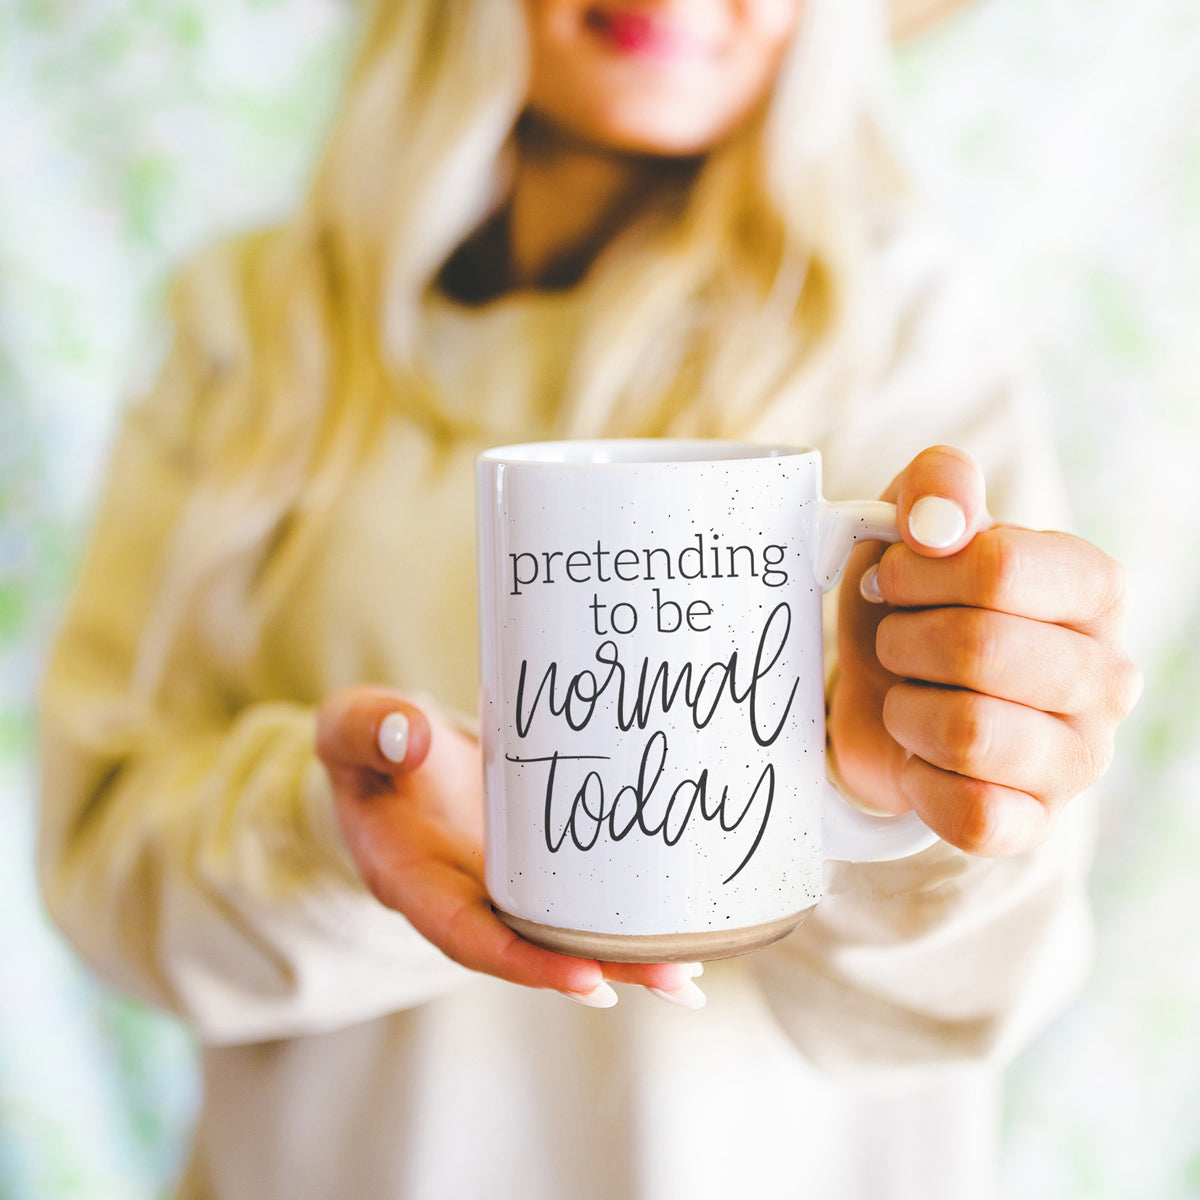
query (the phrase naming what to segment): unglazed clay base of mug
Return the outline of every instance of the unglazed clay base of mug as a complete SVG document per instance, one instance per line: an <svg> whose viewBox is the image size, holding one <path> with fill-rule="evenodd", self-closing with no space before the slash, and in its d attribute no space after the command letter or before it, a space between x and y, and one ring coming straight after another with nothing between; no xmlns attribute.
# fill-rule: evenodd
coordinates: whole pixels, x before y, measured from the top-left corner
<svg viewBox="0 0 1200 1200"><path fill-rule="evenodd" d="M707 961L739 955L774 944L803 923L816 905L773 921L741 929L652 935L624 935L574 930L542 924L512 915L493 905L493 909L501 920L527 941L556 952L611 962L646 963Z"/></svg>

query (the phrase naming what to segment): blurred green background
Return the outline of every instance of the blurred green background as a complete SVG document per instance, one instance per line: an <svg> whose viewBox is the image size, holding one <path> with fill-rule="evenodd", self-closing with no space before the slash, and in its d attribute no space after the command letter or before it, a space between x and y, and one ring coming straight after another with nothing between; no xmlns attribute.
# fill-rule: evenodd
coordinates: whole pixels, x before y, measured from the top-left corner
<svg viewBox="0 0 1200 1200"><path fill-rule="evenodd" d="M1104 782L1105 825L1093 889L1100 930L1099 964L1089 990L1013 1068L1005 1111L1004 1200L1200 1198L1200 804L1200 507L1191 493L1200 471L1200 11L1195 0L985 0L898 55L898 128L932 203L968 244L1003 307L1020 322L1033 365L1047 383L1081 531L1131 567L1136 604L1130 641L1149 678L1146 696L1122 734L1118 763ZM34 832L31 698L44 648L73 572L117 407L153 375L163 346L163 292L172 267L201 243L284 212L297 195L329 114L352 40L352 6L320 0L1 0L0 21L0 1193L4 1200L125 1200L169 1194L198 1096L191 1043L179 1025L98 987L45 922L36 897L31 861Z"/></svg>

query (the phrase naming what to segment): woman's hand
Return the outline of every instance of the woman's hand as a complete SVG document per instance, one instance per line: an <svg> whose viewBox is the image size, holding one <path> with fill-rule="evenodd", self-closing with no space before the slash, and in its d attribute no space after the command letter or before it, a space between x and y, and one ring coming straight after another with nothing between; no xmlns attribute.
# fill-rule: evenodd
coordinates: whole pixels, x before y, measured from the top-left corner
<svg viewBox="0 0 1200 1200"><path fill-rule="evenodd" d="M873 808L896 813L912 809L943 839L972 854L998 856L1022 853L1043 841L1067 801L1099 779L1110 763L1116 726L1131 710L1141 692L1142 677L1122 647L1125 606L1123 569L1099 549L1071 535L994 524L986 513L983 475L969 455L941 446L918 455L883 497L896 503L904 541L882 551L876 543L857 547L845 574L839 609L839 674L832 699L829 733L836 768L851 793Z"/></svg>
<svg viewBox="0 0 1200 1200"><path fill-rule="evenodd" d="M368 889L383 904L403 914L417 931L460 965L529 987L555 989L592 1007L610 1007L618 998L606 980L645 985L663 998L694 1009L705 1001L692 979L701 969L699 964L618 964L567 956L540 948L519 937L494 915L484 883L482 769L479 745L431 708L425 713L396 691L375 687L350 687L328 697L318 712L317 750L330 776L343 838Z"/></svg>

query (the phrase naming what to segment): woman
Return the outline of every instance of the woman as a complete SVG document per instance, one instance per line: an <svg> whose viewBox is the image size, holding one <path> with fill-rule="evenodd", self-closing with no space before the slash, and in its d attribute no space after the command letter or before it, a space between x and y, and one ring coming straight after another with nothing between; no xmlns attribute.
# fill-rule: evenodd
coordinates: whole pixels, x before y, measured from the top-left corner
<svg viewBox="0 0 1200 1200"><path fill-rule="evenodd" d="M1089 814L1069 799L1095 780L1140 685L1122 650L1120 570L1097 550L1065 535L993 525L992 512L1040 528L1062 519L1055 474L1037 420L1019 395L979 306L918 221L889 152L876 94L883 37L871 0L410 0L376 7L348 93L306 205L282 227L210 254L178 289L176 345L155 395L131 413L115 454L111 483L44 689L45 813L41 868L48 905L80 949L108 979L185 1016L203 1039L206 1100L182 1194L187 1197L976 1196L985 1188L992 1073L1077 987L1088 956L1083 888ZM862 549L841 590L828 731L843 787L859 804L894 813L912 807L946 840L892 864L841 867L811 920L779 944L706 971L704 1003L691 966L607 964L552 954L518 940L491 914L482 885L478 753L467 714L475 701L471 466L485 445L540 437L695 434L819 444L832 495L889 490L906 542L883 555ZM869 1095L838 1080L870 1074L888 1086Z"/></svg>

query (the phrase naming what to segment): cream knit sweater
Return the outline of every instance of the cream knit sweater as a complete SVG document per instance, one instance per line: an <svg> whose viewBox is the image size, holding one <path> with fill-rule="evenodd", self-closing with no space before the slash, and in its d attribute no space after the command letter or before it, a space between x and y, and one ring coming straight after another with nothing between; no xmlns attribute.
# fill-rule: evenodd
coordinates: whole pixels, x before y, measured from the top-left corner
<svg viewBox="0 0 1200 1200"><path fill-rule="evenodd" d="M51 913L94 968L125 991L184 1015L202 1039L206 1101L181 1196L227 1200L516 1200L705 1200L710 1197L965 1200L989 1195L997 1068L1077 990L1091 954L1084 879L1090 844L1088 799L1076 800L1046 845L1015 860L973 860L942 844L900 863L828 866L828 897L805 925L769 950L708 966L704 1011L678 1011L631 987L614 1010L598 1011L473 974L449 961L359 885L336 829L327 782L312 749L314 708L329 690L358 681L391 683L464 713L474 708L476 673L472 469L483 444L554 435L544 422L566 369L576 313L572 296L514 296L474 311L431 299L422 349L450 402L485 416L486 436L434 450L422 430L397 418L358 473L265 643L252 696L220 677L203 630L186 627L159 732L140 738L112 719L122 706L162 543L192 484L170 397L161 391L126 417L80 579L45 680L42 878ZM1046 435L1015 382L1000 340L930 234L911 228L890 236L880 250L876 283L890 306L894 346L886 374L812 406L780 404L745 436L821 445L828 496L874 497L919 448L943 441L965 446L984 463L995 516L1045 527L1064 520Z"/></svg>

